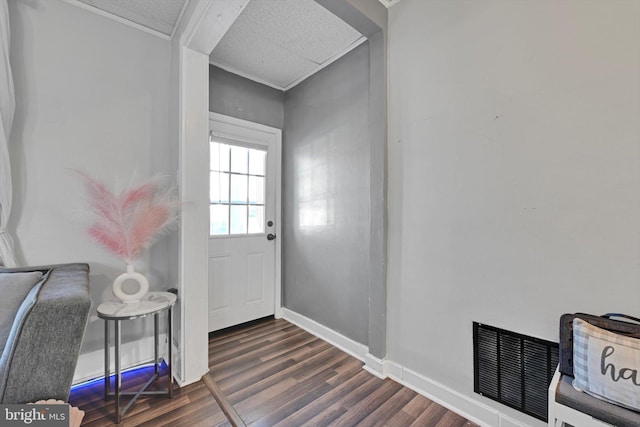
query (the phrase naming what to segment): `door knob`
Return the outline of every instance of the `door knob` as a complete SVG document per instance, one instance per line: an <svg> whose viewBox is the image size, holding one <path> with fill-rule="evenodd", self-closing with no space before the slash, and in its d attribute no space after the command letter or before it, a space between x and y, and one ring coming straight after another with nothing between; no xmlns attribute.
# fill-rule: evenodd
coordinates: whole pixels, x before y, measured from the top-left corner
<svg viewBox="0 0 640 427"><path fill-rule="evenodd" d="M267 240L271 241L275 239L276 237L276 235L275 234L271 234L271 233L267 235Z"/></svg>

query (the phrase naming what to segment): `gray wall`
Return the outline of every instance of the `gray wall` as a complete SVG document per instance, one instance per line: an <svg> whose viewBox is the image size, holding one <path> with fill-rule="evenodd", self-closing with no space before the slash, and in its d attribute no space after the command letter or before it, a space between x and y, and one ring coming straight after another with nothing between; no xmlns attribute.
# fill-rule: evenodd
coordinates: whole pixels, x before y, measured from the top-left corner
<svg viewBox="0 0 640 427"><path fill-rule="evenodd" d="M284 92L233 74L212 65L209 70L209 110L218 113L277 128L282 130L284 119Z"/></svg>
<svg viewBox="0 0 640 427"><path fill-rule="evenodd" d="M386 201L387 189L387 81L386 73L387 63L387 23L388 11L380 2L366 0L315 0L369 39L369 154L370 192L369 279L368 299L369 309L368 349L370 354L380 359L386 357L386 333L387 289L386 285L387 229Z"/></svg>
<svg viewBox="0 0 640 427"><path fill-rule="evenodd" d="M369 112L369 45L365 43L328 67L286 92L284 114L285 118L283 152L283 306L318 322L360 343L368 344L369 318L370 164Z"/></svg>
<svg viewBox="0 0 640 427"><path fill-rule="evenodd" d="M402 0L389 10L390 89L389 108L389 192L388 359L427 379L422 384L442 384L440 396L465 396L466 402L479 401L531 426L547 425L474 394L472 320L547 339L558 340L558 319L563 312L637 312L640 299L640 70L640 2L539 1L442 1ZM498 421L487 409L486 425L516 425L506 420Z"/></svg>

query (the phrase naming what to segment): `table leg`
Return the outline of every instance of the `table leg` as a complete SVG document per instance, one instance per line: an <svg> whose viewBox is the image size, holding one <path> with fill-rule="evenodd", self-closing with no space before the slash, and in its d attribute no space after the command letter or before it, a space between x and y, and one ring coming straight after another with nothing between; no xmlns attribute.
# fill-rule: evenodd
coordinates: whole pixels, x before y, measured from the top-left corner
<svg viewBox="0 0 640 427"><path fill-rule="evenodd" d="M120 403L121 381L120 352L121 336L120 321L115 319L115 356L114 354L115 362L115 401L116 423L120 424L121 420Z"/></svg>
<svg viewBox="0 0 640 427"><path fill-rule="evenodd" d="M104 389L104 399L107 400L109 396L110 390L110 360L109 337L110 333L109 326L109 320L105 319L104 346L105 352L104 356L105 364Z"/></svg>
<svg viewBox="0 0 640 427"><path fill-rule="evenodd" d="M154 316L154 372L157 378L159 374L159 342L158 344L159 324L158 313L155 313Z"/></svg>
<svg viewBox="0 0 640 427"><path fill-rule="evenodd" d="M168 358L167 362L168 368L168 387L169 389L168 394L169 398L172 398L173 389L172 362L172 307L169 307L168 312L167 326L168 344Z"/></svg>

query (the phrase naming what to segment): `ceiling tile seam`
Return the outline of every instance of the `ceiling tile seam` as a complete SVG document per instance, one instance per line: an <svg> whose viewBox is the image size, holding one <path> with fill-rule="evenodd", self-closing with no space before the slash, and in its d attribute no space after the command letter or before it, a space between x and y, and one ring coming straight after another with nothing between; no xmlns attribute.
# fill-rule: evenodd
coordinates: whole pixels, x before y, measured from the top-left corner
<svg viewBox="0 0 640 427"><path fill-rule="evenodd" d="M312 70L308 73L297 79L292 82L283 89L285 91L289 90L308 78L335 62L368 40L365 36L361 36L361 37L348 46L347 48L339 52L335 55L331 57L317 67Z"/></svg>
<svg viewBox="0 0 640 427"><path fill-rule="evenodd" d="M320 65L323 63L318 63L318 62L312 59L297 53L284 46L279 43L278 43L271 41L270 42L277 46L291 55L301 59L312 63L316 65Z"/></svg>
<svg viewBox="0 0 640 427"><path fill-rule="evenodd" d="M127 19L82 2L75 0L62 0L63 2L99 15L117 22L142 31L147 33L167 40L171 40L171 36L137 23Z"/></svg>
<svg viewBox="0 0 640 427"><path fill-rule="evenodd" d="M213 65L226 71L239 76L247 79L270 87L274 89L279 90L284 92L285 88L257 77L252 75L236 69L233 67L219 63L210 59L209 64Z"/></svg>
<svg viewBox="0 0 640 427"><path fill-rule="evenodd" d="M311 62L319 66L321 66L328 61L333 61L334 56L331 56L321 62L318 62L313 59L308 57L304 55L299 54L293 51L282 44L268 38L264 38L267 40L277 46L286 51L292 55L305 60L306 61ZM345 53L339 53L338 55L342 56L350 50L353 43L357 43L363 36L351 42L346 48L346 51L339 51Z"/></svg>

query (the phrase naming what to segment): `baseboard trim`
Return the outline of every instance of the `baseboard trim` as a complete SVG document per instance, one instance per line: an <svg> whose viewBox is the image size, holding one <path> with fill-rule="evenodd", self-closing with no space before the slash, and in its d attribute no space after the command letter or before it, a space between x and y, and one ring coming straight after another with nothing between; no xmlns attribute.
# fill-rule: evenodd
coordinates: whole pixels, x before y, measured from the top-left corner
<svg viewBox="0 0 640 427"><path fill-rule="evenodd" d="M327 342L363 362L364 364L363 369L379 378L383 379L387 377L384 371L384 361L370 354L366 345L357 342L317 322L287 308L282 308L282 317L286 320L305 330L315 336Z"/></svg>
<svg viewBox="0 0 640 427"><path fill-rule="evenodd" d="M435 402L455 412L469 420L482 426L493 427L499 425L499 416L498 411L488 406L479 403L446 386L428 378L392 361L387 360L385 364L389 377Z"/></svg>
<svg viewBox="0 0 640 427"><path fill-rule="evenodd" d="M492 427L529 427L529 425L513 418L487 405L416 372L390 360L385 360L383 370L392 379L450 410L481 426Z"/></svg>
<svg viewBox="0 0 640 427"><path fill-rule="evenodd" d="M121 371L131 368L153 362L154 354L154 338L150 336L133 341L121 344ZM98 350L80 355L78 360L72 384L77 384L98 378L104 377L104 349ZM110 359L111 371L115 370L114 348L111 347ZM160 352L159 356L163 358L166 356L166 345L160 345ZM166 333L159 334L159 343L165 343L167 338Z"/></svg>
<svg viewBox="0 0 640 427"><path fill-rule="evenodd" d="M366 353L364 360L365 364L363 368L370 373L381 379L384 379L388 376L384 369L385 365L385 361L374 356L370 353Z"/></svg>
<svg viewBox="0 0 640 427"><path fill-rule="evenodd" d="M368 347L349 338L317 322L291 310L283 307L283 318L293 324L305 330L315 336L329 343L361 361L365 362L365 356L368 352Z"/></svg>

